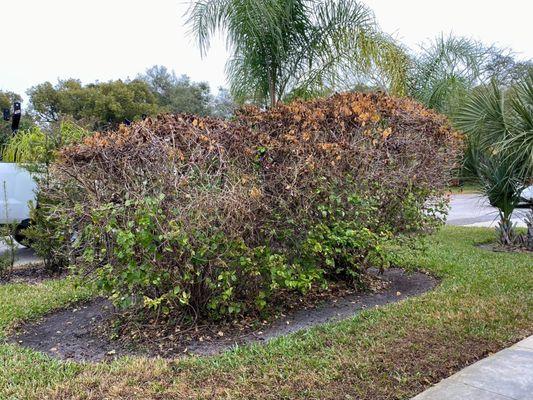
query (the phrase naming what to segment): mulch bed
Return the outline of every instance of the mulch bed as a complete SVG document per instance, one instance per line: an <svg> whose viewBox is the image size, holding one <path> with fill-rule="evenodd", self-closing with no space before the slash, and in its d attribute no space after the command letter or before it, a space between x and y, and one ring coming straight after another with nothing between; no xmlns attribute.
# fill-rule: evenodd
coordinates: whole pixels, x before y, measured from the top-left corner
<svg viewBox="0 0 533 400"><path fill-rule="evenodd" d="M482 243L484 244L479 244L478 247L485 250L496 252L515 253L520 253L533 254L533 251L525 247L513 246L505 246L498 243Z"/></svg>
<svg viewBox="0 0 533 400"><path fill-rule="evenodd" d="M8 273L1 277L0 278L0 284L15 283L34 284L38 284L51 279L59 279L64 277L68 274L67 270L60 273L54 273L48 270L44 267L44 263L40 262L28 263L30 264L17 265Z"/></svg>
<svg viewBox="0 0 533 400"><path fill-rule="evenodd" d="M8 340L65 360L85 361L96 362L113 359L123 355L161 356L170 358L189 354L207 355L221 352L234 346L257 342L266 342L271 339L332 321L338 321L352 316L365 309L399 301L411 296L419 295L434 288L438 283L435 278L420 272L409 273L397 268L390 268L379 276L374 271L372 278L371 291L355 292L346 288L337 288L327 294L293 297L285 309L278 309L265 320L242 320L185 327L172 327L156 324L137 326L129 323L128 330L121 331L119 340L110 340L111 327L118 321L112 305L107 299L98 298L91 302L55 312L47 316L37 323L25 324Z"/></svg>

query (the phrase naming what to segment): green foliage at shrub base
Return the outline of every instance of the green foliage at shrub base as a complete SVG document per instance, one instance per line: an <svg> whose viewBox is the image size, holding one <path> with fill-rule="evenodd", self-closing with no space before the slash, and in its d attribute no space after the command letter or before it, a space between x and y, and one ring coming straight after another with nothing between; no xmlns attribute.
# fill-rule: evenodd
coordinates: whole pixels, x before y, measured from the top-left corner
<svg viewBox="0 0 533 400"><path fill-rule="evenodd" d="M166 214L162 207L165 195L146 197L139 200L128 199L122 204L106 204L96 209L88 210L78 207L76 218L87 219L72 246L72 252L81 251L78 267L81 273L93 272L99 288L110 295L116 305L123 308L136 307L166 314L179 310L192 317L205 317L216 318L264 309L271 297L281 290L299 291L303 295L314 287L326 286L329 280L347 279L359 284L362 273L369 267L385 268L390 264L385 250L392 239L392 233L384 229L374 232L372 225L378 227L380 222L371 218L374 209L369 202L360 202L352 212L358 215L360 223L339 208L323 205L316 208L324 217L295 246L292 253L282 252L269 245L250 247L241 239L228 238L215 230L211 233L199 231L189 232L184 229L177 216ZM357 203L357 196L351 196L351 204ZM58 246L62 238L55 236ZM360 225L363 220L367 226Z"/></svg>

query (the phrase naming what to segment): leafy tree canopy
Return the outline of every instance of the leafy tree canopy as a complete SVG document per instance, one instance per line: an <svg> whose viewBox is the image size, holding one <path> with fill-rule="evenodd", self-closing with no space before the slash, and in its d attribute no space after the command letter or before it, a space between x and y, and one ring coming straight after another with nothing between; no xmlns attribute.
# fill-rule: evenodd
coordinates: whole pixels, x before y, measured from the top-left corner
<svg viewBox="0 0 533 400"><path fill-rule="evenodd" d="M156 96L150 89L147 83L141 80L125 81L120 80L84 85L78 79L59 80L56 85L46 82L32 87L28 92L33 112L43 122L55 122L66 116L72 117L75 121L80 121L96 129L100 129L115 125L124 121L138 118L143 114L155 114L158 110L158 106Z"/></svg>
<svg viewBox="0 0 533 400"><path fill-rule="evenodd" d="M49 82L36 85L28 90L32 112L39 121L49 123L57 122L66 118L91 129L101 130L111 128L127 120L131 121L139 118L144 114L149 116L164 113L191 113L201 115L217 115L223 117L232 116L233 103L227 92L223 90L216 96L211 95L209 86L206 82L193 83L187 75L178 76L163 66L153 66L133 80L118 80L106 82L98 82L85 85L75 79L59 80L55 85Z"/></svg>
<svg viewBox="0 0 533 400"><path fill-rule="evenodd" d="M1 109L8 108L12 108L13 102L18 101L22 102L22 99L20 95L10 91L4 91L0 90L0 107Z"/></svg>
<svg viewBox="0 0 533 400"><path fill-rule="evenodd" d="M211 113L210 106L211 97L209 85L205 82L192 82L188 76L184 75L177 77L174 71L169 71L166 67L157 65L148 69L144 74L139 76L138 79L147 83L149 87L157 98L158 103L163 111L174 113L192 113L200 115L207 115Z"/></svg>

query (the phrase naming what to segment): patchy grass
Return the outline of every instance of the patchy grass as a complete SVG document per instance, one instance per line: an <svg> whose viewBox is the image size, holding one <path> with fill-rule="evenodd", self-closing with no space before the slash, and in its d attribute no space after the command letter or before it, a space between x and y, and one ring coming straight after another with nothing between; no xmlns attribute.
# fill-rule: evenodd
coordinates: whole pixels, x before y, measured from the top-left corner
<svg viewBox="0 0 533 400"><path fill-rule="evenodd" d="M4 337L15 325L21 321L26 321L37 318L56 308L63 307L73 303L88 299L92 297L92 292L89 288L76 284L75 280L68 278L67 279L57 280L51 279L38 284L32 285L19 283L13 284L0 284L0 338Z"/></svg>
<svg viewBox="0 0 533 400"><path fill-rule="evenodd" d="M0 284L0 399L22 399L27 398L21 393L30 393L39 388L45 387L51 383L71 378L80 370L80 366L53 360L39 353L4 343L3 339L18 322L35 319L56 308L67 306L68 304L90 298L92 294L90 290L84 287L76 286L74 281L67 279L61 280L50 280L36 285L20 284Z"/></svg>
<svg viewBox="0 0 533 400"><path fill-rule="evenodd" d="M409 252L402 255L402 265L424 269L442 278L442 284L433 292L398 303L366 311L344 322L329 324L274 340L266 345L253 345L211 357L192 357L173 361L124 358L110 364L81 364L61 363L13 346L0 346L0 357L3 367L0 373L0 398L15 399L164 399L188 398L261 399L407 399L464 366L513 343L533 333L533 257L529 254L495 253L478 248L474 244L488 241L493 233L490 229L447 227L428 240L428 247L424 254ZM7 300L8 308L0 306L0 323L3 330L14 323L7 311L18 319L31 318L70 301L70 295L80 295L64 286L62 295L47 287L35 293L36 297L19 295L18 290L1 288L0 293Z"/></svg>
<svg viewBox="0 0 533 400"><path fill-rule="evenodd" d="M476 194L481 192L481 189L478 183L465 183L460 186L454 186L449 189L451 194Z"/></svg>

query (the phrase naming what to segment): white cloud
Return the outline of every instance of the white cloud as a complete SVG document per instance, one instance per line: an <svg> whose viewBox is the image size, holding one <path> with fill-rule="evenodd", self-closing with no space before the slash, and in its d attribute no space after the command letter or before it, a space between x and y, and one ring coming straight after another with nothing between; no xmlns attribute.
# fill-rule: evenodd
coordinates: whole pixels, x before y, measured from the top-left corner
<svg viewBox="0 0 533 400"><path fill-rule="evenodd" d="M84 82L133 77L153 64L161 64L173 69L179 74L188 74L194 80L207 80L213 88L225 84L224 67L227 56L222 38L215 42L207 58L202 59L184 24L188 1L178 0L98 0L84 1L62 0L1 0L0 38L3 44L0 59L0 89L23 93L31 86L47 80L54 82L59 78L80 78ZM396 1L388 0L366 0L367 4L373 9L382 28L412 46L441 32L471 36L488 43L496 42L502 46L511 47L524 58L533 58L533 28L529 21L533 10L533 2L516 0L498 1L481 1L451 0L443 1L413 0Z"/></svg>
<svg viewBox="0 0 533 400"><path fill-rule="evenodd" d="M512 48L522 58L533 58L533 26L531 22L531 16L533 12L533 2L529 0L448 0L444 1L420 0L363 0L366 4L374 10L378 21L383 29L390 33L395 33L397 37L409 45L413 46L429 38L433 38L442 32L475 38L487 44L496 44L502 47Z"/></svg>

